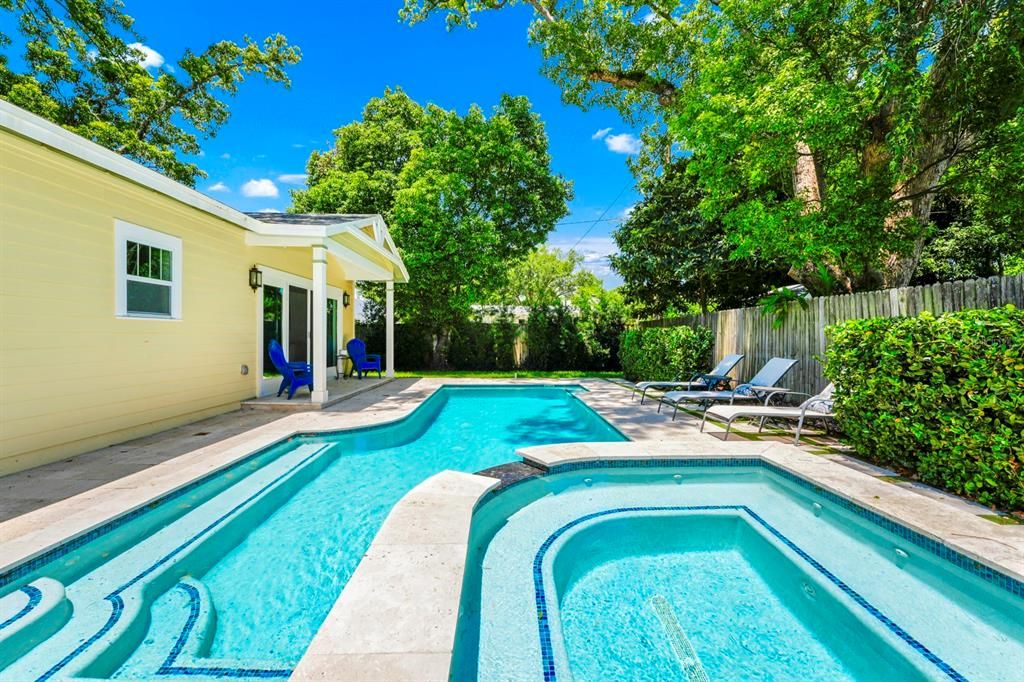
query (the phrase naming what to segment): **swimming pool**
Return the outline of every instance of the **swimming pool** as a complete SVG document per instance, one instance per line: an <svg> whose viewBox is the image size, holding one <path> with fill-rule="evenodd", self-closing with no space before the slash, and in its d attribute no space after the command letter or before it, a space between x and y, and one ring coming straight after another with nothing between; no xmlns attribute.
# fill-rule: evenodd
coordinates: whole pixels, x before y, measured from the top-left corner
<svg viewBox="0 0 1024 682"><path fill-rule="evenodd" d="M574 396L581 388L564 386L442 387L407 418L393 424L350 431L296 437L257 454L158 503L0 576L0 679L119 678L287 678L336 599L392 506L411 488L434 473L448 469L473 472L515 459L514 450L525 445L579 441L622 441L624 437Z"/></svg>
<svg viewBox="0 0 1024 682"><path fill-rule="evenodd" d="M1020 680L1024 669L1024 586L758 459L626 463L565 465L487 497L474 514L453 667L453 679L508 680L782 680Z"/></svg>

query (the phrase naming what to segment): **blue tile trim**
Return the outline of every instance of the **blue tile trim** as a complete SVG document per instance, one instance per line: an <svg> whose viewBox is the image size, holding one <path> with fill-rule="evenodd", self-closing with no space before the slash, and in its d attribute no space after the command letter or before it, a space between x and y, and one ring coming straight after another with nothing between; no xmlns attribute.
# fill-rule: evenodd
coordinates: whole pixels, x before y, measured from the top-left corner
<svg viewBox="0 0 1024 682"><path fill-rule="evenodd" d="M706 468L755 467L765 469L818 495L830 502L922 549L935 556L954 565L989 584L1006 591L1018 598L1024 599L1024 582L1002 573L935 540L881 515L760 458L723 458L663 459L652 458L640 460L596 460L563 464L551 467L547 473L552 474L596 468L645 468L649 467Z"/></svg>
<svg viewBox="0 0 1024 682"><path fill-rule="evenodd" d="M49 563L58 559L76 550L92 541L149 512L155 508L185 495L216 477L234 470L265 454L271 448L303 438L305 434L297 434L267 446L246 456L222 469L216 470L197 479L152 501L141 507L112 519L89 531L51 548L35 557L17 565L0 574L0 589L30 574Z"/></svg>
<svg viewBox="0 0 1024 682"><path fill-rule="evenodd" d="M200 614L200 593L195 587L186 583L178 583L177 588L185 592L189 599L189 615L185 625L167 657L157 671L157 675L196 676L223 678L258 678L262 679L277 678L286 678L290 676L292 671L287 669L234 668L213 666L207 667L194 667L175 665L177 657L180 655L194 628Z"/></svg>
<svg viewBox="0 0 1024 682"><path fill-rule="evenodd" d="M42 599L42 591L31 585L27 585L22 587L20 591L24 593L28 596L29 600L23 608L17 613L0 623L0 631L11 625L27 615L38 606Z"/></svg>
<svg viewBox="0 0 1024 682"><path fill-rule="evenodd" d="M647 512L680 511L686 512L699 511L737 511L745 513L808 563L890 631L923 656L951 679L960 682L968 682L966 678L932 652L850 587L745 505L694 505L690 506L645 506L614 508L584 515L558 528L542 544L534 558L533 565L533 577L542 663L542 670L545 682L554 682L557 677L551 640L547 600L543 579L542 564L547 552L556 540L567 531L580 524L593 519L616 514Z"/></svg>
<svg viewBox="0 0 1024 682"><path fill-rule="evenodd" d="M94 644L113 628L122 615L124 607L120 594L165 564L202 537L207 534L238 510L269 489L281 480L311 460L323 454L326 450L320 449L304 458L216 519L111 593L104 598L112 604L112 612L106 623L95 633L81 643L76 648L38 678L36 682L44 682L54 676L78 656Z"/></svg>

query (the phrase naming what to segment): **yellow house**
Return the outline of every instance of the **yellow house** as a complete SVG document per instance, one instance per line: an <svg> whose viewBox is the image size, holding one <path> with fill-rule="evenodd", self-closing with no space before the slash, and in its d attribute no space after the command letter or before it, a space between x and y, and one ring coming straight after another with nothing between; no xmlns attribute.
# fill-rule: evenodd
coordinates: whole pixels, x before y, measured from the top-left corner
<svg viewBox="0 0 1024 682"><path fill-rule="evenodd" d="M266 349L272 336L280 341L290 361L307 361L313 368L313 390L302 389L293 400L328 401L327 375L344 343L354 336L354 280L387 282L386 372L393 376L393 284L408 281L408 273L380 215L244 214L0 99L0 476L240 407L241 401L278 390Z"/></svg>

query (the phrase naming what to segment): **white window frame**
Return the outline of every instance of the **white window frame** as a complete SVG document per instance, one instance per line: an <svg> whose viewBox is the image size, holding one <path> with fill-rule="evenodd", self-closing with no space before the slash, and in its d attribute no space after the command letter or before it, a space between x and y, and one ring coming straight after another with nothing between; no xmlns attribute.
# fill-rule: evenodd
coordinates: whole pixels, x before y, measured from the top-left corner
<svg viewBox="0 0 1024 682"><path fill-rule="evenodd" d="M182 281L183 269L182 240L178 237L120 220L115 220L115 316L119 318L163 320L180 320L182 316ZM127 242L133 242L170 251L172 255L172 272L170 304L171 315L150 314L134 312L130 313L127 309L127 283L130 279L137 281L154 281L147 278L132 277L127 274Z"/></svg>

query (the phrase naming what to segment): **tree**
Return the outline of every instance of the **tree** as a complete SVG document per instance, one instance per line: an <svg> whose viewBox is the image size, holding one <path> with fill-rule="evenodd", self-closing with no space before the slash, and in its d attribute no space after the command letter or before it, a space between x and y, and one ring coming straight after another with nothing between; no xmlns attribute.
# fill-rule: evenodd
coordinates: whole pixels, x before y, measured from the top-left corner
<svg viewBox="0 0 1024 682"><path fill-rule="evenodd" d="M687 172L691 160L681 159L668 166L663 174L644 178L639 185L644 196L614 235L619 252L612 256L612 265L624 280L624 295L642 313L659 316L670 309L683 309L694 303L705 313L714 308L739 307L764 294L785 280L785 268L753 257L731 258L733 250L721 221L705 219L699 210L703 195L693 174Z"/></svg>
<svg viewBox="0 0 1024 682"><path fill-rule="evenodd" d="M191 186L204 174L198 166L180 157L200 152L199 139L213 137L230 116L223 95L234 95L247 75L260 74L268 81L289 85L286 68L299 62L301 52L278 33L258 43L245 36L242 42L218 41L197 54L187 49L174 70L151 65L152 73L146 68L147 49L134 29L134 19L123 11L122 0L0 0L0 9L17 16L18 38L0 33L0 97L48 119L76 133ZM10 52L16 41L23 50L23 71L13 68Z"/></svg>
<svg viewBox="0 0 1024 682"><path fill-rule="evenodd" d="M410 272L410 282L396 289L396 307L403 321L428 328L434 339L434 365L442 364L451 330L469 316L473 304L487 302L504 282L509 262L519 260L544 240L558 219L566 214L570 184L551 171L544 126L526 98L504 95L489 118L475 105L465 116L434 106L421 107L398 89L368 103L362 120L337 130L334 150L314 154L309 161L309 189L293 193L294 211L383 213ZM368 295L379 297L379 291L367 286Z"/></svg>
<svg viewBox="0 0 1024 682"><path fill-rule="evenodd" d="M567 304L572 301L583 286L590 283L590 278L596 279L592 273L580 269L584 258L572 250L563 255L560 251L541 246L513 265L509 270L504 287L498 295L498 303L511 306L522 305L528 307L553 306Z"/></svg>
<svg viewBox="0 0 1024 682"><path fill-rule="evenodd" d="M699 156L693 169L705 194L700 210L708 217L720 218L739 253L786 261L793 277L819 292L907 283L927 238L927 225L935 193L955 185L967 190L980 172L998 181L1013 177L996 161L1024 148L1024 12L1018 0L941 0L913 3L809 0L701 0L686 4L676 0L559 2L555 0L406 0L403 17L415 22L435 13L445 13L450 26L473 23L473 13L525 3L535 10L529 38L543 50L546 72L562 87L565 100L583 105L610 104L631 117L654 111L670 122L676 140ZM775 193L781 179L789 186L785 197ZM1020 204L1007 208L1020 216Z"/></svg>

